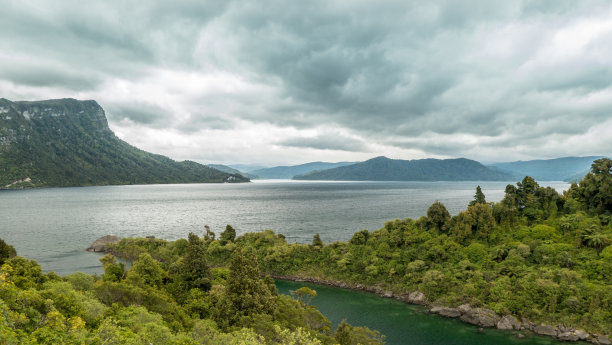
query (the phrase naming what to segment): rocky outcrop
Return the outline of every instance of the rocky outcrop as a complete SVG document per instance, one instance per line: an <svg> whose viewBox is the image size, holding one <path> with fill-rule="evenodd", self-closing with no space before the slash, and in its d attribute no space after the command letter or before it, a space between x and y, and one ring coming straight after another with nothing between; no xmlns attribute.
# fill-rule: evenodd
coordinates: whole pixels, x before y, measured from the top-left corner
<svg viewBox="0 0 612 345"><path fill-rule="evenodd" d="M501 318L493 311L489 309L481 308L474 308L469 310L459 318L464 322L483 327L495 327Z"/></svg>
<svg viewBox="0 0 612 345"><path fill-rule="evenodd" d="M555 327L548 325L537 325L533 330L536 334L550 336L554 337L557 335L557 331Z"/></svg>
<svg viewBox="0 0 612 345"><path fill-rule="evenodd" d="M521 328L521 324L517 319L510 315L504 315L496 325L497 329L504 330L518 330Z"/></svg>
<svg viewBox="0 0 612 345"><path fill-rule="evenodd" d="M608 337L604 335L600 335L593 341L595 344L606 345L611 345L612 343Z"/></svg>
<svg viewBox="0 0 612 345"><path fill-rule="evenodd" d="M106 247L110 244L118 243L121 239L121 238L117 236L107 235L102 237L101 237L94 241L90 247L86 249L86 251L95 252L106 252L108 248Z"/></svg>
<svg viewBox="0 0 612 345"><path fill-rule="evenodd" d="M452 318L456 318L461 316L463 314L462 313L459 309L455 308L440 306L435 306L430 309L430 312L438 314L441 316Z"/></svg>

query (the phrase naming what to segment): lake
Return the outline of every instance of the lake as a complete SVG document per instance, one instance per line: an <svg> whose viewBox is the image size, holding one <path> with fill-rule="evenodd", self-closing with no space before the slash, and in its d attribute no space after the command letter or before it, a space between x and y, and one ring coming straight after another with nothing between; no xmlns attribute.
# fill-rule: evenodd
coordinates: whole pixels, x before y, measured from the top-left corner
<svg viewBox="0 0 612 345"><path fill-rule="evenodd" d="M476 186L480 185L489 202L503 199L505 185L513 182L336 182L268 180L242 184L202 184L107 186L0 191L0 237L15 247L19 255L35 259L41 264L44 270L53 270L62 275L74 272L101 273L100 255L83 251L97 238L109 234L125 237L143 237L149 235L170 240L187 237L189 231L203 236L205 224L218 234L230 223L236 229L238 234L272 229L285 235L289 242L310 242L314 233L319 233L324 242L346 241L357 231L363 229L376 230L382 227L386 221L401 218L416 218L425 215L427 208L436 200L445 204L452 215L464 210L474 194ZM560 191L568 188L569 184L561 182L541 182Z"/></svg>

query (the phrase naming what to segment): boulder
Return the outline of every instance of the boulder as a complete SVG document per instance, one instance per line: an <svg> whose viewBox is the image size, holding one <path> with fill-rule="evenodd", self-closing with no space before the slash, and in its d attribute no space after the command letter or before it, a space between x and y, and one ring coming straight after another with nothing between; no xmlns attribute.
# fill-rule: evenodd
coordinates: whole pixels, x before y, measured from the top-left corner
<svg viewBox="0 0 612 345"><path fill-rule="evenodd" d="M539 325L535 327L534 327L533 331L537 334L541 335L552 336L556 336L557 334L555 327L548 325Z"/></svg>
<svg viewBox="0 0 612 345"><path fill-rule="evenodd" d="M521 327L521 323L519 323L517 319L510 315L504 315L496 325L497 329L504 330L519 330Z"/></svg>
<svg viewBox="0 0 612 345"><path fill-rule="evenodd" d="M452 318L456 318L462 315L462 313L456 308L446 307L440 306L436 306L429 310L433 313L436 313L442 316Z"/></svg>
<svg viewBox="0 0 612 345"><path fill-rule="evenodd" d="M580 340L587 340L589 338L590 334L588 332L581 330L577 329L579 330L575 330L575 334L579 337Z"/></svg>
<svg viewBox="0 0 612 345"><path fill-rule="evenodd" d="M406 301L409 303L413 304L426 305L427 301L425 295L421 292L417 291L413 291L407 296Z"/></svg>
<svg viewBox="0 0 612 345"><path fill-rule="evenodd" d="M463 304L457 307L457 308L463 315L472 309L469 304Z"/></svg>
<svg viewBox="0 0 612 345"><path fill-rule="evenodd" d="M90 247L86 249L86 251L95 252L106 252L108 244L114 243L118 243L121 239L121 238L117 236L108 235L106 236L101 237L94 241Z"/></svg>
<svg viewBox="0 0 612 345"><path fill-rule="evenodd" d="M560 340L569 341L576 341L580 339L575 333L576 332L563 332L565 333L561 333L556 337Z"/></svg>
<svg viewBox="0 0 612 345"><path fill-rule="evenodd" d="M599 335L597 338L598 343L602 345L611 345L612 343L607 336L603 335Z"/></svg>
<svg viewBox="0 0 612 345"><path fill-rule="evenodd" d="M493 311L488 309L480 308L471 309L461 316L461 320L467 323L483 327L495 327L500 320L500 317Z"/></svg>

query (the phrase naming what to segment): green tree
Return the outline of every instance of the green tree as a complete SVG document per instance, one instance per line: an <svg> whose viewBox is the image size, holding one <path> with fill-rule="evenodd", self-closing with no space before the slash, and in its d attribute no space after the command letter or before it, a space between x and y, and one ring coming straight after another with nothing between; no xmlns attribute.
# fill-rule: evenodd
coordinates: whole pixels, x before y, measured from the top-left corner
<svg viewBox="0 0 612 345"><path fill-rule="evenodd" d="M235 240L236 236L236 232L234 228L230 225L228 224L226 227L225 231L222 232L220 236L220 240L223 245L227 243L228 242L232 242Z"/></svg>
<svg viewBox="0 0 612 345"><path fill-rule="evenodd" d="M324 245L324 244L321 239L318 233L316 233L313 237L312 244L310 244L314 247L323 247Z"/></svg>
<svg viewBox="0 0 612 345"><path fill-rule="evenodd" d="M225 295L220 307L226 309L217 313L219 319L220 315L226 314L225 318L222 322L229 322L229 325L240 323L248 323L248 319L254 315L259 314L267 314L272 315L275 308L275 299L267 285L260 277L257 258L255 249L251 247L237 248L233 253L230 265L230 272Z"/></svg>
<svg viewBox="0 0 612 345"><path fill-rule="evenodd" d="M427 209L427 218L428 222L433 228L438 230L445 233L448 229L448 224L451 218L450 214L444 205L440 201L436 201Z"/></svg>
<svg viewBox="0 0 612 345"><path fill-rule="evenodd" d="M211 288L211 273L206 258L206 249L203 243L198 236L193 233L189 233L188 238L188 244L186 249L186 253L180 264L180 277L185 282L187 290L195 288L207 291Z"/></svg>
<svg viewBox="0 0 612 345"><path fill-rule="evenodd" d="M478 185L476 189L476 192L474 196L474 200L469 203L469 206L472 206L476 204L486 204L486 201L484 193L482 191L480 186Z"/></svg>
<svg viewBox="0 0 612 345"><path fill-rule="evenodd" d="M157 260L153 259L149 253L143 253L133 265L128 272L127 277L128 281L140 284L143 283L147 285L159 287L166 275L166 273Z"/></svg>
<svg viewBox="0 0 612 345"><path fill-rule="evenodd" d="M0 239L0 266L8 259L12 258L12 257L16 256L16 252L13 246L7 244L4 240Z"/></svg>

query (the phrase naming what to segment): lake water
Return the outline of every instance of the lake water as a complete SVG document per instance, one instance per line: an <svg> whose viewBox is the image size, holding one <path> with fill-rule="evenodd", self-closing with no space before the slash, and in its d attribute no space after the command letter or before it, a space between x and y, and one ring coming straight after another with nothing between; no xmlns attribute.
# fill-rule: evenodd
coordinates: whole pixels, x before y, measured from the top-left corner
<svg viewBox="0 0 612 345"><path fill-rule="evenodd" d="M169 240L187 237L189 231L203 236L205 224L218 234L229 223L236 229L238 234L272 229L285 235L290 242L310 242L314 233L319 233L324 242L347 241L355 231L363 229L375 230L381 228L386 221L401 218L416 218L425 215L427 208L436 200L443 202L451 213L455 214L464 209L473 197L476 186L480 185L488 201L499 201L503 196L505 187L509 182L335 182L267 180L244 184L202 184L111 186L0 191L0 237L15 247L19 255L35 259L41 264L44 270L53 270L60 274L67 274L78 270L89 273L102 273L98 255L84 251L95 239L110 234L125 237L141 237L150 235ZM569 187L565 182L541 182L560 191Z"/></svg>
<svg viewBox="0 0 612 345"><path fill-rule="evenodd" d="M379 331L386 336L387 345L498 345L560 345L564 343L549 337L536 336L530 333L522 332L526 337L522 339L516 337L517 332L487 329L483 332L478 332L478 328L461 322L457 319L444 318L437 315L428 314L423 307L406 304L396 300L382 298L369 293L309 284L284 281L276 281L279 292L286 294L303 286L307 286L317 291L317 296L311 301L333 324L333 330L344 318L351 324L357 326L365 326ZM589 344L584 342L571 344L582 345Z"/></svg>

